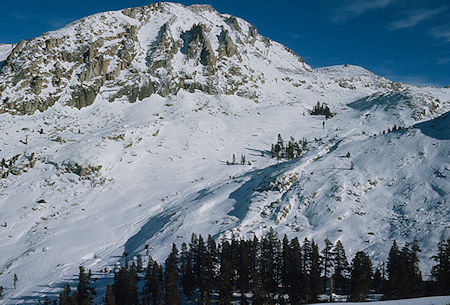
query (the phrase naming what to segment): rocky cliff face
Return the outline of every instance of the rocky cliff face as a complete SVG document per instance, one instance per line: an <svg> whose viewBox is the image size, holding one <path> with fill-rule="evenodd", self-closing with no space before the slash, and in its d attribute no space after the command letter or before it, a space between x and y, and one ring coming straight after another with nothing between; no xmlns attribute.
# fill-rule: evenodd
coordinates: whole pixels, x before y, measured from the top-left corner
<svg viewBox="0 0 450 305"><path fill-rule="evenodd" d="M158 3L147 6L97 14L77 21L60 30L47 33L28 41L22 41L13 48L2 65L0 75L0 112L9 112L15 114L31 114L38 110L43 111L57 103L81 108L91 105L98 98L105 99L111 102L124 99L132 103L155 94L166 96L185 90L192 92L198 90L211 94L236 94L256 99L261 96L259 88L264 81L264 67L273 64L268 55L272 53L284 58L284 66L277 67L302 71L311 69L300 58L282 46L258 34L255 28L239 18L220 14L209 6L197 5L188 7L170 3ZM255 71L255 66L262 70Z"/></svg>

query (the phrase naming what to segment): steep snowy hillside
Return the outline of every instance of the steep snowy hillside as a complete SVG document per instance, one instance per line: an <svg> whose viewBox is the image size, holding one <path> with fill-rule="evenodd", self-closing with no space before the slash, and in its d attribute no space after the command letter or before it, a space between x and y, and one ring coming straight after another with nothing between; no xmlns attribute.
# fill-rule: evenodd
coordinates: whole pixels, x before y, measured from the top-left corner
<svg viewBox="0 0 450 305"><path fill-rule="evenodd" d="M440 238L448 237L449 213L450 89L412 86L393 82L357 66L345 65L313 70L298 57L283 46L257 34L256 29L241 19L218 13L208 6L183 6L171 3L159 3L140 8L97 14L15 46L0 47L0 61L7 57L0 74L0 159L5 159L0 168L0 284L5 288L6 304L31 303L43 293L59 292L62 284L74 280L80 264L97 272L118 262L124 251L136 256L148 245L153 258L162 259L170 250L171 244L189 240L192 232L218 237L234 233L241 236L264 235L271 226L283 235L313 238L320 243L327 237L333 242L340 238L351 256L358 250L367 250L376 260L385 260L393 238L403 243L417 237L423 249L423 274L429 274L429 258ZM271 158L271 145L276 142L278 132L286 142L291 135L295 140L306 139L308 143L300 156L292 160ZM317 102L326 103L335 115L329 119L309 114ZM227 165L235 154L238 163L242 154L246 156L246 165ZM14 273L19 277L17 290L11 285ZM405 128L389 133L394 124Z"/></svg>

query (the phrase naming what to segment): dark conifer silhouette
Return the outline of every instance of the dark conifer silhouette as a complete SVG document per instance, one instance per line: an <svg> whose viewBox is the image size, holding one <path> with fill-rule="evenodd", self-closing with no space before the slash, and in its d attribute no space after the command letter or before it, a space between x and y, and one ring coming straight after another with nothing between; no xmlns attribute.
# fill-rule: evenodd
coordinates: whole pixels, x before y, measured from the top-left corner
<svg viewBox="0 0 450 305"><path fill-rule="evenodd" d="M436 256L435 254L432 258L436 263L436 265L432 267L431 273L433 277L437 282L437 289L436 293L441 294L450 294L450 239L446 240L441 240L438 245L438 251Z"/></svg>
<svg viewBox="0 0 450 305"><path fill-rule="evenodd" d="M367 296L369 291L372 273L372 264L370 259L368 255L361 251L357 252L352 262L351 270L350 291L350 299L354 301L364 301Z"/></svg>

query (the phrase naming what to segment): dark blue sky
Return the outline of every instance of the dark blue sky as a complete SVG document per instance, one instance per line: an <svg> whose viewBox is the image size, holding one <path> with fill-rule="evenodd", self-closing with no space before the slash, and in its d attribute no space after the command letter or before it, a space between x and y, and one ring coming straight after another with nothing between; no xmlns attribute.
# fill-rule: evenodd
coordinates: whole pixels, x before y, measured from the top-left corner
<svg viewBox="0 0 450 305"><path fill-rule="evenodd" d="M261 0L199 0L195 1L185 0L180 2L186 5L197 3L208 3L221 13L228 13L245 19L257 27L260 33L287 46L304 58L306 62L315 67L346 63L360 65L378 74L395 80L416 84L430 84L438 86L450 86L450 2L441 0L282 0L275 1ZM20 1L4 1L1 6L3 13L0 19L0 42L15 43L22 39L29 39L50 30L59 28L70 22L94 13L128 7L146 5L152 1L130 0L89 0L66 1L57 0L37 1L22 0Z"/></svg>

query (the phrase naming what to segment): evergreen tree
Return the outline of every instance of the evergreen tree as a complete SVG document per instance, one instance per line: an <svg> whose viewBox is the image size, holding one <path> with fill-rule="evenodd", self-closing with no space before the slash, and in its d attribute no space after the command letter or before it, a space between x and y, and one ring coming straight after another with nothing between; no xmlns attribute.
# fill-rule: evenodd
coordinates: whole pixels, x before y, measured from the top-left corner
<svg viewBox="0 0 450 305"><path fill-rule="evenodd" d="M0 300L4 299L3 298L3 293L4 289L3 286L0 286Z"/></svg>
<svg viewBox="0 0 450 305"><path fill-rule="evenodd" d="M128 273L127 282L127 296L128 294L127 300L127 304L130 305L138 305L139 303L139 297L137 289L137 283L139 279L137 273L137 267L135 263L133 262L130 267L130 269Z"/></svg>
<svg viewBox="0 0 450 305"><path fill-rule="evenodd" d="M138 273L139 273L143 271L143 266L142 257L139 253L137 256L136 263L136 269Z"/></svg>
<svg viewBox="0 0 450 305"><path fill-rule="evenodd" d="M239 262L237 271L238 273L238 287L241 293L242 294L243 294L249 291L250 287L250 282L249 284L250 279L249 262L250 264L249 251L249 244L247 241L241 240L239 246L239 251L238 260Z"/></svg>
<svg viewBox="0 0 450 305"><path fill-rule="evenodd" d="M259 271L260 263L259 264L260 256L260 246L258 238L254 236L252 241L249 241L249 267L250 285L250 289L253 291L255 284L256 280L255 279L256 276Z"/></svg>
<svg viewBox="0 0 450 305"><path fill-rule="evenodd" d="M420 271L419 264L419 254L421 250L418 244L418 240L415 238L413 241L412 248L412 252L411 263L410 261L411 266L410 269L412 273L411 286L410 288L412 293L412 296L419 296L423 295L422 278L421 269Z"/></svg>
<svg viewBox="0 0 450 305"><path fill-rule="evenodd" d="M77 288L77 294L76 298L77 302L77 305L82 305L93 304L93 297L96 293L94 288L90 286L90 270L86 274L84 267L80 265L79 270L79 282Z"/></svg>
<svg viewBox="0 0 450 305"><path fill-rule="evenodd" d="M372 272L372 264L369 256L365 253L359 250L352 261L351 274L351 291L350 289L351 296L351 300L356 301L364 301L367 296L369 291Z"/></svg>
<svg viewBox="0 0 450 305"><path fill-rule="evenodd" d="M161 305L162 303L162 284L161 286L162 280L162 268L155 262L153 262L152 270L151 275L151 291L153 303L155 305Z"/></svg>
<svg viewBox="0 0 450 305"><path fill-rule="evenodd" d="M194 281L194 275L192 266L191 255L190 251L188 251L187 246L184 242L181 247L181 258L182 278L182 282L183 292L189 299L192 295L193 291L195 282Z"/></svg>
<svg viewBox="0 0 450 305"><path fill-rule="evenodd" d="M283 287L285 291L288 290L291 284L291 268L292 264L291 257L291 247L288 240L287 235L285 234L282 241L281 264L282 264L281 269L281 282Z"/></svg>
<svg viewBox="0 0 450 305"><path fill-rule="evenodd" d="M219 258L217 246L215 241L210 234L209 236L208 234L206 251L205 266L205 281L207 284L205 288L207 294L209 299L210 299L211 292L216 284L217 277L216 270L218 263Z"/></svg>
<svg viewBox="0 0 450 305"><path fill-rule="evenodd" d="M232 300L233 287L232 285L233 269L232 264L231 246L228 241L224 241L222 244L221 260L220 264L219 285L219 305L230 305Z"/></svg>
<svg viewBox="0 0 450 305"><path fill-rule="evenodd" d="M150 304L151 296L152 273L153 261L153 260L151 256L149 256L148 259L145 277L144 276L145 282L143 289L143 299L146 301L144 302Z"/></svg>
<svg viewBox="0 0 450 305"><path fill-rule="evenodd" d="M386 290L385 294L390 298L396 295L398 290L398 286L401 280L402 281L399 270L400 264L400 252L397 245L395 239L389 253L387 265L388 281Z"/></svg>
<svg viewBox="0 0 450 305"><path fill-rule="evenodd" d="M318 245L312 240L311 245L312 250L311 263L310 277L311 289L311 301L316 302L317 300L318 295L320 291L320 276L321 272L320 263L320 258Z"/></svg>
<svg viewBox="0 0 450 305"><path fill-rule="evenodd" d="M418 296L422 294L422 279L420 270L418 266L419 261L418 256L419 248L416 240L415 240L410 250L410 248L407 242L399 253L397 259L397 267L394 274L399 280L391 284L394 284L391 286L392 292L390 296L396 298L405 298L414 296Z"/></svg>
<svg viewBox="0 0 450 305"><path fill-rule="evenodd" d="M125 266L121 266L117 272L115 272L114 277L114 283L112 287L114 293L115 301L117 305L127 304L129 296L128 283L128 271L126 265L128 265L127 263L123 265Z"/></svg>
<svg viewBox="0 0 450 305"><path fill-rule="evenodd" d="M347 277L348 271L348 261L346 255L345 250L341 242L338 240L335 245L333 250L333 254L334 274L333 273L334 290L337 292L346 293L346 289L348 276Z"/></svg>
<svg viewBox="0 0 450 305"><path fill-rule="evenodd" d="M208 278L206 270L207 260L207 251L203 239L201 235L199 235L194 264L194 268L196 277L198 284L200 293L200 297L199 304L206 305L210 303L210 283L208 282Z"/></svg>
<svg viewBox="0 0 450 305"><path fill-rule="evenodd" d="M313 250L312 249L311 243L306 237L303 241L303 270L302 272L304 276L303 277L303 285L305 293L305 302L308 302L312 300L311 276L312 264L312 259L313 253L312 255Z"/></svg>
<svg viewBox="0 0 450 305"><path fill-rule="evenodd" d="M17 287L18 278L16 274L14 273L13 280L13 284L15 290Z"/></svg>
<svg viewBox="0 0 450 305"><path fill-rule="evenodd" d="M327 237L324 241L325 245L324 249L320 252L322 253L321 259L321 263L323 272L323 285L325 289L326 285L327 279L331 277L331 270L333 266L333 255L332 251L333 245L330 240L329 241Z"/></svg>
<svg viewBox="0 0 450 305"><path fill-rule="evenodd" d="M267 293L271 294L272 297L278 293L279 281L279 269L280 269L278 265L281 245L279 240L273 228L270 228L268 233L266 237L262 239L261 264L261 272L263 283L263 288Z"/></svg>
<svg viewBox="0 0 450 305"><path fill-rule="evenodd" d="M165 284L166 290L165 300L165 304L178 305L182 302L178 291L177 281L178 273L178 251L175 244L173 244L171 252L166 260Z"/></svg>
<svg viewBox="0 0 450 305"><path fill-rule="evenodd" d="M441 240L438 245L438 251L437 255L433 256L432 258L437 264L432 267L431 273L433 277L437 282L437 294L450 294L450 239L446 240Z"/></svg>
<svg viewBox="0 0 450 305"><path fill-rule="evenodd" d="M291 304L298 304L305 299L304 287L303 286L304 280L302 256L300 245L297 238L292 239L289 247L289 251L287 257L288 262L285 267L290 268L284 272L288 273L287 274L287 291L289 298Z"/></svg>

